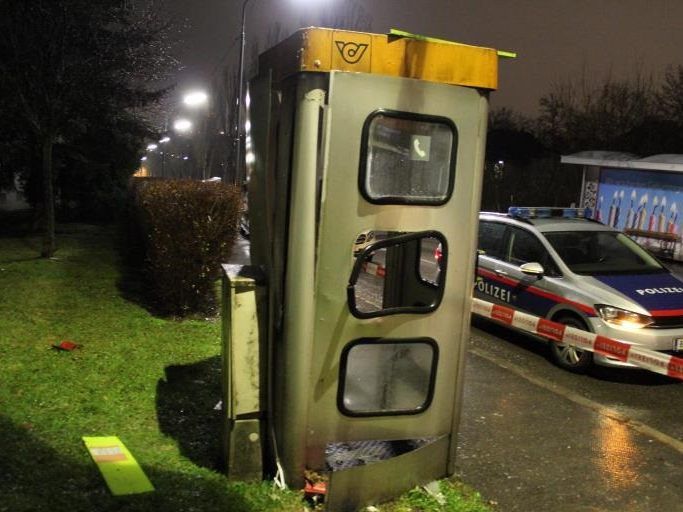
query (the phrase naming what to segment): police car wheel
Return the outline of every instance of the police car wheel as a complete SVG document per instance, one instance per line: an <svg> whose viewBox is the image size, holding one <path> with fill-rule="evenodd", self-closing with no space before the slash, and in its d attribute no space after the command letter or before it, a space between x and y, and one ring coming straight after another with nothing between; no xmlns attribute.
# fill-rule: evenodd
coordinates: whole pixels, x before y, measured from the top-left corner
<svg viewBox="0 0 683 512"><path fill-rule="evenodd" d="M592 364L593 358L592 353L587 351L581 350L573 346L555 342L550 342L550 353L553 360L556 364L562 368L575 373L585 373ZM583 330L588 330L583 322L576 318L572 317L561 317L555 320L559 323Z"/></svg>

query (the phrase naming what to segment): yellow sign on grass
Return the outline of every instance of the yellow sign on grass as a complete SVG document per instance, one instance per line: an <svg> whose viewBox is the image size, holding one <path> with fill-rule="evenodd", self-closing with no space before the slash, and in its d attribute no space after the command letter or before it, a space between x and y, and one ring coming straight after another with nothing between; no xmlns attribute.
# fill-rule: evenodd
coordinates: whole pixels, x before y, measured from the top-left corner
<svg viewBox="0 0 683 512"><path fill-rule="evenodd" d="M117 436L109 437L83 437L83 441L101 472L112 494L116 496L149 492L155 489L133 456Z"/></svg>

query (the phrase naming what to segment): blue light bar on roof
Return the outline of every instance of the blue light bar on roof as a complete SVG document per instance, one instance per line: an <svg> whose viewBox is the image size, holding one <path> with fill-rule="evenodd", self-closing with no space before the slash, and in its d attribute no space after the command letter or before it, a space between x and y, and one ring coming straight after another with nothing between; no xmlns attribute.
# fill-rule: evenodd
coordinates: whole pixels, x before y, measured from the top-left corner
<svg viewBox="0 0 683 512"><path fill-rule="evenodd" d="M513 206L508 209L508 215L512 217L528 219L537 218L549 218L553 217L572 218L590 218L592 213L590 208L574 208L552 207L521 207Z"/></svg>

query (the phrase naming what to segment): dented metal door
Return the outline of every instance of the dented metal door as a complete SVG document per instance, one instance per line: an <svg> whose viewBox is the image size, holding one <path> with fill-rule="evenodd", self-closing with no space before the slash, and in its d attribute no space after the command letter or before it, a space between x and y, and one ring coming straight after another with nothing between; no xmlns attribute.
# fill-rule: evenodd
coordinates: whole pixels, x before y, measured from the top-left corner
<svg viewBox="0 0 683 512"><path fill-rule="evenodd" d="M315 227L305 220L308 232L315 228L315 257L309 260L308 278L298 269L300 281L288 280L286 287L311 286L312 314L304 329L285 329L284 340L310 336L311 354L298 354L300 363L289 370L298 373L305 367L307 375L281 396L306 401L291 408L282 405L279 439L284 451L282 459L289 482L297 485L305 469L329 474L328 507L346 509L392 496L409 487L451 474L454 468L455 438L461 392L464 346L468 333L487 106L487 99L477 89L392 77L331 71L326 99L317 91L309 101L319 102L302 122L316 123L324 130L323 172L318 204L319 223ZM350 286L360 273L379 275L384 267L382 299L376 309L363 310ZM369 230L382 234L375 250L353 251L358 237ZM422 265L437 248L447 254L431 272L441 284L434 285ZM295 317L300 303L285 301L285 318ZM323 123L311 112L324 106ZM290 239L300 222L290 219ZM315 198L292 197L293 201L315 202ZM287 429L290 421L300 427ZM297 179L294 165L293 188Z"/></svg>

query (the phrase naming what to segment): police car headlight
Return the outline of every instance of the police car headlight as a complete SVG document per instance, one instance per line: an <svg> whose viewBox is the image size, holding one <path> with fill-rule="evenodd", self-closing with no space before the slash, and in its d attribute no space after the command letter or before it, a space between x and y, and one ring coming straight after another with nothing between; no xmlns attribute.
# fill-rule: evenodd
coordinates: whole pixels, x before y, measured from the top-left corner
<svg viewBox="0 0 683 512"><path fill-rule="evenodd" d="M596 305L596 308L600 316L605 322L625 328L638 329L646 327L654 322L650 316L644 315L612 306L604 305Z"/></svg>

